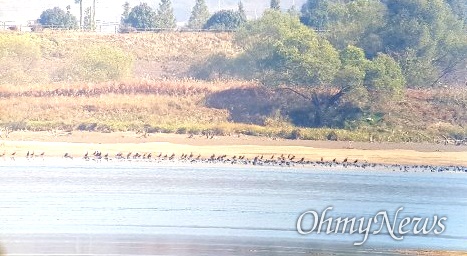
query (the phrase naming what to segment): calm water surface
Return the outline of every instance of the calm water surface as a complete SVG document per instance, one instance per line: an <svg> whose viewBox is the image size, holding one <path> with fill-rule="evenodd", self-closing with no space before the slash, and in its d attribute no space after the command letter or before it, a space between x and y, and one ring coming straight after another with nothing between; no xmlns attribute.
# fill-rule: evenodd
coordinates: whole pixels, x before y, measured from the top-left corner
<svg viewBox="0 0 467 256"><path fill-rule="evenodd" d="M172 255L285 255L312 254L318 252L339 255L380 253L391 255L394 249L445 249L467 251L467 175L460 173L406 173L387 171L327 170L301 167L293 168L216 165L164 164L137 162L92 162L36 159L32 161L0 161L0 240L9 255ZM403 241L393 241L388 234L372 235L363 246L356 247L351 244L364 238L361 234L345 235L341 234L300 236L296 230L297 217L306 210L320 211L332 205L331 217L370 217L385 209L392 216L399 207L403 207L402 216L430 218L434 215L447 216L446 231L440 235L415 236L407 234Z"/></svg>

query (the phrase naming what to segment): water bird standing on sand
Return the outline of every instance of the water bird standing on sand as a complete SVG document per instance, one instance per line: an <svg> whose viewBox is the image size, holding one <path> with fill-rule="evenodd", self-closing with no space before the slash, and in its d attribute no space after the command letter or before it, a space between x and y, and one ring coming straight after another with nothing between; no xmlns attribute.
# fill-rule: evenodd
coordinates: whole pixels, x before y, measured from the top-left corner
<svg viewBox="0 0 467 256"><path fill-rule="evenodd" d="M74 158L70 155L68 154L70 153L65 153L63 157L66 158L72 159Z"/></svg>
<svg viewBox="0 0 467 256"><path fill-rule="evenodd" d="M29 150L26 155L26 158L29 158L30 152L29 154Z"/></svg>
<svg viewBox="0 0 467 256"><path fill-rule="evenodd" d="M14 160L15 160L16 151L15 153L14 151L11 155L11 159Z"/></svg>
<svg viewBox="0 0 467 256"><path fill-rule="evenodd" d="M0 154L0 157L4 157L6 153L5 150L1 156Z"/></svg>

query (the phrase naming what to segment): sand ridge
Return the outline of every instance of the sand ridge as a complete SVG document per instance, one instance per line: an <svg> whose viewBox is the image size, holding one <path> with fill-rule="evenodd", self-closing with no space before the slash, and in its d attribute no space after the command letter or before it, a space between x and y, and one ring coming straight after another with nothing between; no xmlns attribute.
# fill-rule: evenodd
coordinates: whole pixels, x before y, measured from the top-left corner
<svg viewBox="0 0 467 256"><path fill-rule="evenodd" d="M293 154L298 158L304 158L308 160L317 161L323 158L326 162L335 158L339 161L347 158L351 161L358 159L359 162L390 164L439 165L452 165L467 166L467 147L450 145L421 143L374 143L339 141L314 141L275 139L263 137L245 136L217 136L212 139L199 135L189 136L185 134L139 134L132 132L119 132L107 133L74 131L70 132L28 132L20 131L10 133L8 138L0 138L0 156L4 152L6 157L16 151L16 157L24 157L28 152L38 154L44 152L45 156L59 157L67 153L75 157L81 157L87 152L98 150L112 156L119 152L126 153L130 152L174 154L178 155L192 153L207 156L225 154L230 156L241 155L252 157L263 155L267 157Z"/></svg>

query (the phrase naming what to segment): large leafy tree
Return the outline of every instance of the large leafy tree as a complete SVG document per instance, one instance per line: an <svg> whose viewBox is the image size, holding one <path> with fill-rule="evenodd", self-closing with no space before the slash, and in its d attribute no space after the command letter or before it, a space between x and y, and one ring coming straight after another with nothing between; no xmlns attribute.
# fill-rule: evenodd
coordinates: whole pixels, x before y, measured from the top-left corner
<svg viewBox="0 0 467 256"><path fill-rule="evenodd" d="M330 42L301 23L296 15L284 14L277 11L267 11L260 20L249 22L236 34L236 41L238 45L244 48L244 52L237 60L243 67L236 70L245 78L258 80L266 86L291 91L308 100L312 107L312 111L309 116L311 123L316 126L332 125L333 115L346 111L334 111L345 102L360 112L371 111L368 107L370 102L374 103L394 99L401 93L405 85L405 81L398 63L392 57L382 54L371 60L366 59L363 49L353 46L348 46L339 52L332 46Z"/></svg>
<svg viewBox="0 0 467 256"><path fill-rule="evenodd" d="M67 29L72 29L77 27L77 22L78 24L76 17L72 15L69 11L67 12L62 9L58 7L54 7L53 9L48 9L42 12L40 16L39 23L43 25L44 26L54 26Z"/></svg>
<svg viewBox="0 0 467 256"><path fill-rule="evenodd" d="M253 66L248 68L254 76L269 85L314 86L327 83L332 81L340 64L338 53L330 43L305 26L294 16L274 11L267 11L260 20L248 22L236 35L236 43L245 49L244 57L248 58Z"/></svg>
<svg viewBox="0 0 467 256"><path fill-rule="evenodd" d="M398 58L403 68L405 75L411 86L428 86L434 83L441 77L453 70L457 65L464 61L467 56L467 50L466 39L463 24L452 12L447 4L442 0L396 0L387 2L388 14L387 29L379 31L384 42L381 51L393 54Z"/></svg>
<svg viewBox="0 0 467 256"><path fill-rule="evenodd" d="M367 57L374 58L380 53L388 54L397 60L410 87L419 87L432 85L464 63L467 56L467 41L464 24L461 20L463 3L455 0L448 1L438 0L383 0L377 1L357 0L351 1L325 0L309 0L302 6L302 22L316 29L321 29L325 31L324 35L339 49L343 49L348 45L355 45L364 49ZM454 6L458 6L457 15L453 13Z"/></svg>
<svg viewBox="0 0 467 256"><path fill-rule="evenodd" d="M301 11L301 15L300 20L306 25L312 27L317 30L325 30L327 27L330 20L330 16L329 11L330 13L329 5L336 0L308 0L302 7Z"/></svg>
<svg viewBox="0 0 467 256"><path fill-rule="evenodd" d="M333 95L340 93L333 90L324 95L319 88L324 88L333 81L340 66L339 54L330 43L302 24L297 17L289 14L283 14L277 11L267 11L260 20L252 21L246 24L236 35L236 42L244 48L244 54L240 57L244 66L243 75L250 79L257 79L267 86L286 89L293 91L309 100L314 106L314 124L318 126L323 125L324 106L329 106L338 101L331 99Z"/></svg>
<svg viewBox="0 0 467 256"><path fill-rule="evenodd" d="M386 25L385 18L386 10L386 6L379 1L355 0L343 4L341 3L328 3L326 12L328 13L330 20L327 21L327 27L323 28L326 30L326 37L330 40L333 45L339 49L343 49L349 45L356 45L365 49L368 57L374 57L380 49L381 38L378 34Z"/></svg>
<svg viewBox="0 0 467 256"><path fill-rule="evenodd" d="M229 10L222 10L215 13L210 17L206 23L203 28L205 29L222 30L235 30L241 26L244 22L244 20L241 15L237 11Z"/></svg>
<svg viewBox="0 0 467 256"><path fill-rule="evenodd" d="M210 15L208 8L205 2L205 0L196 0L196 3L192 10L191 15L188 22L188 27L192 29L199 29L203 28L203 27L208 19L209 19Z"/></svg>
<svg viewBox="0 0 467 256"><path fill-rule="evenodd" d="M126 23L137 29L151 29L156 27L156 14L154 10L146 3L142 3L132 8L128 16Z"/></svg>
<svg viewBox="0 0 467 256"><path fill-rule="evenodd" d="M175 28L176 26L176 20L174 14L173 8L170 0L161 0L161 1L157 10L156 22L156 26L159 28L167 29L168 28Z"/></svg>

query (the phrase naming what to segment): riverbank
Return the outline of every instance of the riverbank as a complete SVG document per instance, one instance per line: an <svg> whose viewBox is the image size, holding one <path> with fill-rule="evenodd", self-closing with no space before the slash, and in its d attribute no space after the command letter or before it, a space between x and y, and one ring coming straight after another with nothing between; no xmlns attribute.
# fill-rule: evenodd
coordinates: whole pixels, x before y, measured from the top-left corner
<svg viewBox="0 0 467 256"><path fill-rule="evenodd" d="M182 134L139 134L132 132L119 132L107 133L74 131L72 132L12 132L9 137L0 140L0 155L5 153L4 157L8 157L14 153L17 158L26 157L27 153L34 153L36 157L44 152L44 157L62 157L66 153L74 157L83 157L86 152L99 151L112 157L119 153L125 155L131 152L142 154L147 153L167 155L174 154L178 157L184 154L200 155L206 158L212 155L243 156L250 158L263 156L267 158L294 155L296 160L303 158L308 161L331 161L335 158L339 163L345 159L349 162L353 161L386 164L426 165L441 166L455 165L460 166L467 166L467 146L462 146L422 143L380 143L337 141L315 141L274 139L265 137L245 136L219 136L209 137L198 135L191 136Z"/></svg>

